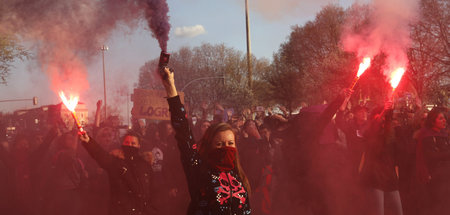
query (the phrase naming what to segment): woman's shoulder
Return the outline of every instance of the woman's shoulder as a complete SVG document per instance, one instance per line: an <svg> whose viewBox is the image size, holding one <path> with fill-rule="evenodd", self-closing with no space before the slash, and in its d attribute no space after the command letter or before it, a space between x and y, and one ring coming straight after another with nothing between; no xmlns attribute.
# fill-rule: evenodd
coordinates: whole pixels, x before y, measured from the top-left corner
<svg viewBox="0 0 450 215"><path fill-rule="evenodd" d="M422 128L418 133L419 139L423 140L421 141L433 140L437 138L441 138L439 139L445 138L443 139L448 138L448 134L447 132L443 130L439 132L435 131L432 129L426 128Z"/></svg>

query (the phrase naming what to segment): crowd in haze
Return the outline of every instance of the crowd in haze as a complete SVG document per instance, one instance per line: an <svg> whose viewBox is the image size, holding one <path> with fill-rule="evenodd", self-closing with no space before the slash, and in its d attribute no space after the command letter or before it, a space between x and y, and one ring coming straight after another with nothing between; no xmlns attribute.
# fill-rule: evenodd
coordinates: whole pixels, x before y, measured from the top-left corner
<svg viewBox="0 0 450 215"><path fill-rule="evenodd" d="M236 143L241 163L251 187L250 201L252 214L312 214L317 215L338 214L403 214L408 215L431 214L448 214L450 210L450 147L448 137L448 108L436 107L430 111L417 105L408 109L399 109L389 101L378 107L364 103L351 106L348 102L350 95L343 91L335 100L326 104L303 106L298 114L292 114L282 107L279 112L257 108L233 112L217 104L212 108L205 103L201 105L202 115L188 117L195 139L199 141L209 126L222 122L230 123L237 135ZM112 213L109 207L113 189L107 172L79 143L77 131L49 124L39 132L18 128L14 136L6 136L3 122L0 151L0 214L23 215L58 215L63 214L86 215L100 215ZM170 121L156 121L133 118L132 133L139 138L141 157L152 167L148 189L150 201L157 214L186 214L190 197L173 128ZM86 127L91 137L110 155L121 158L124 153L121 148L123 130L115 117L100 122L101 101L97 105L97 115L94 123Z"/></svg>

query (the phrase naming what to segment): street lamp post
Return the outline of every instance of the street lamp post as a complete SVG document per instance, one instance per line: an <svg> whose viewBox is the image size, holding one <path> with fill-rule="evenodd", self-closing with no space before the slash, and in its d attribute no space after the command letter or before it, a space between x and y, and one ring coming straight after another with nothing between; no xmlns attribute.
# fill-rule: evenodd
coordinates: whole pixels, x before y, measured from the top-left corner
<svg viewBox="0 0 450 215"><path fill-rule="evenodd" d="M105 109L104 114L104 119L106 122L107 114L107 110L106 106L107 108L106 91L106 86L105 73L105 69L104 52L107 51L109 48L107 46L103 45L101 48L102 54L103 72L103 76L104 88L104 105Z"/></svg>
<svg viewBox="0 0 450 215"><path fill-rule="evenodd" d="M252 76L252 66L251 57L250 30L248 6L248 0L245 0L245 9L246 27L246 31L247 49L247 59L248 77L248 86L251 92L253 83Z"/></svg>
<svg viewBox="0 0 450 215"><path fill-rule="evenodd" d="M129 108L130 98L130 94L127 88L127 119L128 129L131 129L130 120L130 115L129 117L130 112Z"/></svg>

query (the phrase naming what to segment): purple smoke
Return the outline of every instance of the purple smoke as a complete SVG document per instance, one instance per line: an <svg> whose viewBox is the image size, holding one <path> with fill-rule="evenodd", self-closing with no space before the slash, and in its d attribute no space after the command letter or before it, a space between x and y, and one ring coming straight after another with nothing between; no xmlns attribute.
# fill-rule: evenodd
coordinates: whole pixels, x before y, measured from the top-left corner
<svg viewBox="0 0 450 215"><path fill-rule="evenodd" d="M145 12L145 16L148 22L149 27L152 32L152 36L158 40L160 47L163 51L167 51L167 42L169 38L169 34L170 28L168 12L169 10L167 2L164 0L146 0L147 7Z"/></svg>

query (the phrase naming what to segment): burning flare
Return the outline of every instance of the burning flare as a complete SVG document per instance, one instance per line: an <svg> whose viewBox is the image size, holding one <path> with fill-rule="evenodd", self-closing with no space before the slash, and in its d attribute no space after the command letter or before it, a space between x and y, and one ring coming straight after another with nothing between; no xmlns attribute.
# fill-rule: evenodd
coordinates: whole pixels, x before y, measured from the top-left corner
<svg viewBox="0 0 450 215"><path fill-rule="evenodd" d="M360 77L370 66L371 61L370 57L365 57L361 63L360 63L358 71L356 77L354 79L350 88L353 89L355 86Z"/></svg>
<svg viewBox="0 0 450 215"><path fill-rule="evenodd" d="M70 96L69 101L66 97L63 91L61 91L60 90L59 95L62 101L69 111L74 112L75 112L75 109L78 103L78 97L76 96Z"/></svg>
<svg viewBox="0 0 450 215"><path fill-rule="evenodd" d="M71 112L74 119L80 132L83 133L84 131L84 130L76 115L75 109L78 103L79 96L73 96L71 95L68 100L62 90L61 92L60 90L59 95L62 101L68 110Z"/></svg>
<svg viewBox="0 0 450 215"><path fill-rule="evenodd" d="M389 81L394 91L397 88L405 72L405 68L401 67L399 68L398 68L394 71L391 74L390 79Z"/></svg>
<svg viewBox="0 0 450 215"><path fill-rule="evenodd" d="M368 57L367 57L362 60L364 61L360 63L359 68L357 74L358 79L370 66L371 62L371 59Z"/></svg>

